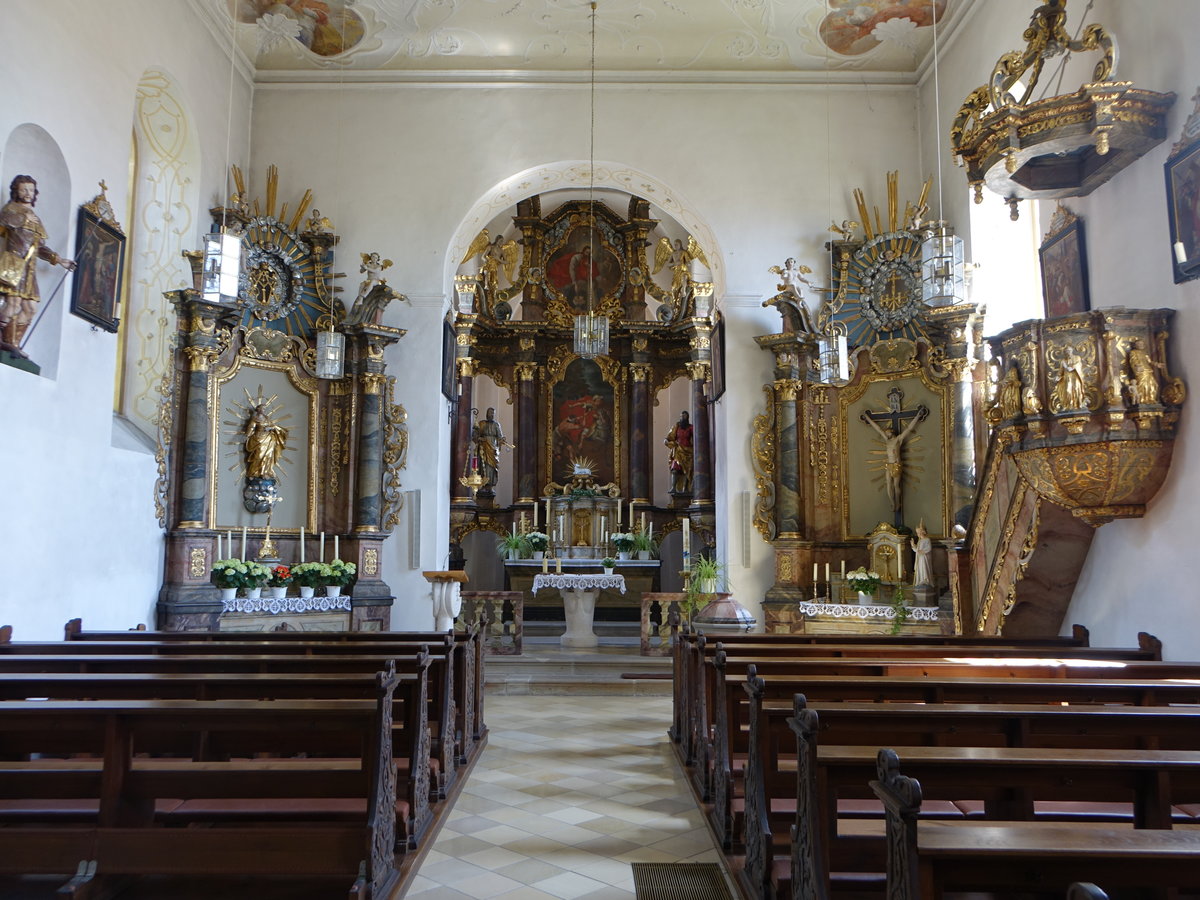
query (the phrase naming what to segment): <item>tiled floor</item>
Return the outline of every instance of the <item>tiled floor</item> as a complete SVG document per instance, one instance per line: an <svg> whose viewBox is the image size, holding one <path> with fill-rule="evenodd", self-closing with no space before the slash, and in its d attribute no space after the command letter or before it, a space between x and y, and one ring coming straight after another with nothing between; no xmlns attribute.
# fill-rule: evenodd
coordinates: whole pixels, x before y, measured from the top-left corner
<svg viewBox="0 0 1200 900"><path fill-rule="evenodd" d="M634 897L630 862L718 862L719 856L677 765L666 732L672 714L670 697L537 696L488 696L486 711L490 741L406 895L421 900L480 898L511 900L615 900Z"/></svg>

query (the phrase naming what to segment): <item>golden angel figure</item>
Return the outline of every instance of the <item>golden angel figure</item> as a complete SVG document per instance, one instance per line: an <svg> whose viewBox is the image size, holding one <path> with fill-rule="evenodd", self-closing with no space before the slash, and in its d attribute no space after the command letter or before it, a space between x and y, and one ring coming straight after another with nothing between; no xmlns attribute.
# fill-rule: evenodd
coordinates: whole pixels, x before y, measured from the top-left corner
<svg viewBox="0 0 1200 900"><path fill-rule="evenodd" d="M672 297L678 299L685 297L691 286L690 266L693 260L697 261L706 268L711 268L702 249L690 234L685 248L682 239L676 239L673 245L668 237L661 237L656 247L654 261L651 275L656 274L666 266L670 266L672 277L669 293Z"/></svg>
<svg viewBox="0 0 1200 900"><path fill-rule="evenodd" d="M499 275L502 270L506 280L511 284L514 279L521 250L515 239L505 240L503 235L498 235L495 239L491 238L489 231L485 228L473 240L460 264L464 264L476 256L480 256L480 270L482 277L482 284L486 295L492 295L499 286Z"/></svg>

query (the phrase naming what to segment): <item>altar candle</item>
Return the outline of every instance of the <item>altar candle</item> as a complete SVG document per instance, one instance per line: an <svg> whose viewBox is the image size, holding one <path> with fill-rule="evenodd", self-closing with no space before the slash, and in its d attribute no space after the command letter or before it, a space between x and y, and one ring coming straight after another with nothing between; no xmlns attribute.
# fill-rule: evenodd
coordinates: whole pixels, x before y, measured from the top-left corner
<svg viewBox="0 0 1200 900"><path fill-rule="evenodd" d="M564 523L564 516L560 514L558 517L558 527L560 540L564 539L565 532Z"/></svg>
<svg viewBox="0 0 1200 900"><path fill-rule="evenodd" d="M340 536L335 533L334 540L334 559L340 559L340 547L339 549Z"/></svg>
<svg viewBox="0 0 1200 900"><path fill-rule="evenodd" d="M244 563L246 556L247 526L242 526L241 545L241 559Z"/></svg>
<svg viewBox="0 0 1200 900"><path fill-rule="evenodd" d="M603 541L606 533L606 517L601 515L600 519L600 523L599 532L600 540Z"/></svg>
<svg viewBox="0 0 1200 900"><path fill-rule="evenodd" d="M555 562L555 574L561 574L562 570L562 562L560 557L556 557Z"/></svg>
<svg viewBox="0 0 1200 900"><path fill-rule="evenodd" d="M1187 263L1188 259L1186 249L1182 241L1176 241L1173 247L1176 260L1180 265Z"/></svg>
<svg viewBox="0 0 1200 900"><path fill-rule="evenodd" d="M818 577L818 565L815 561L813 564L813 570L812 581L816 585Z"/></svg>
<svg viewBox="0 0 1200 900"><path fill-rule="evenodd" d="M846 566L845 561L843 558L841 561L841 576L844 581L846 572Z"/></svg>
<svg viewBox="0 0 1200 900"><path fill-rule="evenodd" d="M544 574L548 572L548 557L543 556L542 563L542 573Z"/></svg>
<svg viewBox="0 0 1200 900"><path fill-rule="evenodd" d="M227 530L225 549L231 559L233 554L232 530Z"/></svg>
<svg viewBox="0 0 1200 900"><path fill-rule="evenodd" d="M319 561L323 563L325 554L325 534L323 531L320 533L319 552Z"/></svg>
<svg viewBox="0 0 1200 900"><path fill-rule="evenodd" d="M301 526L299 532L299 560L301 563L305 562L305 530L304 526Z"/></svg>
<svg viewBox="0 0 1200 900"><path fill-rule="evenodd" d="M517 526L516 522L513 522L511 528L511 532L513 536L516 536L517 530Z"/></svg>
<svg viewBox="0 0 1200 900"><path fill-rule="evenodd" d="M222 537L218 531L216 538L217 542L216 547L216 557L218 560L222 558Z"/></svg>
<svg viewBox="0 0 1200 900"><path fill-rule="evenodd" d="M652 538L653 532L653 523L651 522L649 527L648 536Z"/></svg>
<svg viewBox="0 0 1200 900"><path fill-rule="evenodd" d="M690 553L690 519L684 518L682 521L682 534L683 550L685 554Z"/></svg>
<svg viewBox="0 0 1200 900"><path fill-rule="evenodd" d="M535 501L532 505L532 528L537 531L538 523L538 505Z"/></svg>
<svg viewBox="0 0 1200 900"><path fill-rule="evenodd" d="M646 532L646 518L644 512L640 514L640 530L643 534Z"/></svg>
<svg viewBox="0 0 1200 900"><path fill-rule="evenodd" d="M623 500L619 497L616 510L615 523L618 528L620 527L622 507Z"/></svg>
<svg viewBox="0 0 1200 900"><path fill-rule="evenodd" d="M552 519L551 510L551 502L548 497L545 502L546 514L546 524L548 528L551 526Z"/></svg>
<svg viewBox="0 0 1200 900"><path fill-rule="evenodd" d="M830 564L826 561L825 568L825 581L828 583L830 580Z"/></svg>

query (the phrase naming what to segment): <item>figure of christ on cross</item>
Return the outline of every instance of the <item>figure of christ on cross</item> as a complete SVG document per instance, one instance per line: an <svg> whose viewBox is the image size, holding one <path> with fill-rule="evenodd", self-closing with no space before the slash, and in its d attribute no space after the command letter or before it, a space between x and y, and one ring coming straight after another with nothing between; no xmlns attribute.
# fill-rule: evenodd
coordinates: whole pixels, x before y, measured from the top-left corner
<svg viewBox="0 0 1200 900"><path fill-rule="evenodd" d="M898 528L903 527L903 492L904 466L903 449L906 442L918 424L928 417L929 409L923 404L908 410L902 410L903 393L900 388L894 386L888 394L889 409L881 412L863 412L859 419L870 426L878 433L884 444L884 456L883 469L887 494L892 506L894 515L893 525Z"/></svg>

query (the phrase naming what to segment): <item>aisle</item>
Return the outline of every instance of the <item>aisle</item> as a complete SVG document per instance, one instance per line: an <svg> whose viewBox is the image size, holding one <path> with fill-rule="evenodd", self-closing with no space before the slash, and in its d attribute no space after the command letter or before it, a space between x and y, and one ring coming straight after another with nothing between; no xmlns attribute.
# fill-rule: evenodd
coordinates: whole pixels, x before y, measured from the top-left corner
<svg viewBox="0 0 1200 900"><path fill-rule="evenodd" d="M406 896L425 900L484 898L491 900L629 900L634 896L629 862L719 862L719 857L675 761L666 731L672 714L670 697L548 695L488 696L485 715L491 732L488 745Z"/></svg>

